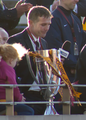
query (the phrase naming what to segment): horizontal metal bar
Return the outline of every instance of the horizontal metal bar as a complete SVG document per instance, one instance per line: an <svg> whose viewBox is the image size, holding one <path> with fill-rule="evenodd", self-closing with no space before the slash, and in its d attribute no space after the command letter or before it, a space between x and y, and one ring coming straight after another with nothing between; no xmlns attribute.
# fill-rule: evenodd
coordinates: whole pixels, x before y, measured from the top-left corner
<svg viewBox="0 0 86 120"><path fill-rule="evenodd" d="M71 102L69 101L55 101L51 102L47 101L35 101L33 102L0 102L0 104L12 105L21 104L50 104L48 103L56 104L60 104L58 103L65 104L71 104ZM78 102L76 101L72 103L76 104L80 104L78 103L85 104L86 104L86 101L82 101Z"/></svg>
<svg viewBox="0 0 86 120"><path fill-rule="evenodd" d="M9 1L13 2L14 1L19 1L17 0L3 0L3 3L5 1L9 2Z"/></svg>
<svg viewBox="0 0 86 120"><path fill-rule="evenodd" d="M86 84L74 84L76 85L71 85L74 87L86 87Z"/></svg>
<svg viewBox="0 0 86 120"><path fill-rule="evenodd" d="M60 85L54 84L33 84L35 85L31 84L0 84L0 86L7 87L17 87L15 86L22 87L27 87L34 86L32 87L37 86L41 86L45 87L50 86L65 86L65 84L61 85L60 83Z"/></svg>
<svg viewBox="0 0 86 120"><path fill-rule="evenodd" d="M0 84L0 86L7 87L16 87L16 86L20 87L24 87L37 86L41 86L45 87L50 86L55 86L53 87L60 86L65 87L67 85L65 84L57 84L59 85L55 84L34 84L36 85L30 84L14 84L16 85L12 84ZM86 87L86 84L77 84L75 85L71 85L74 87Z"/></svg>

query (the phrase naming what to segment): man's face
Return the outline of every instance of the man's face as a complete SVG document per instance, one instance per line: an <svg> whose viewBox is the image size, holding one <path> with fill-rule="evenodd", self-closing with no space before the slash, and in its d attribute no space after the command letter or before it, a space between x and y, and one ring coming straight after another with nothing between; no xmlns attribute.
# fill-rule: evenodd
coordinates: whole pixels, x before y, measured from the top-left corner
<svg viewBox="0 0 86 120"><path fill-rule="evenodd" d="M31 22L31 26L32 30L31 31L32 33L36 38L41 37L45 37L47 32L49 29L51 22L51 18L49 17L47 18L43 16L42 17L38 17L38 20L34 22Z"/></svg>
<svg viewBox="0 0 86 120"><path fill-rule="evenodd" d="M0 44L5 44L7 41L9 37L8 33L6 31L0 30Z"/></svg>
<svg viewBox="0 0 86 120"><path fill-rule="evenodd" d="M73 10L75 6L75 4L80 0L62 0L63 2L63 7L68 10Z"/></svg>

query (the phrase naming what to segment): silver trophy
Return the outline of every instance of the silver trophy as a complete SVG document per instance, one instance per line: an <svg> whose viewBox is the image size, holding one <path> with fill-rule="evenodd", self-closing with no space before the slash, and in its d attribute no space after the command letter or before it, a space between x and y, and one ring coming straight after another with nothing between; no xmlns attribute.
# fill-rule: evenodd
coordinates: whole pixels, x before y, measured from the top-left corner
<svg viewBox="0 0 86 120"><path fill-rule="evenodd" d="M54 97L58 92L60 85L59 87L61 79L54 74L53 75L53 70L51 66L45 61L44 60L43 58L35 58L36 62L37 74L36 72L38 83L41 84L52 84L53 86L49 86L45 87L41 87L41 90L43 94L45 100L49 100L49 104L47 104L47 107L45 111L44 115L58 115L58 114L55 109L54 106L53 101ZM58 57L60 61L60 56L59 52L55 49L52 49L52 59L53 65L60 75L60 71L59 73L57 66L56 68L56 57ZM50 57L49 52L49 50L38 50L37 52L44 57ZM57 85L59 86L54 86L54 85L58 84Z"/></svg>
<svg viewBox="0 0 86 120"><path fill-rule="evenodd" d="M35 57L36 67L36 76L35 76L31 66L31 64L29 56L27 54L26 57L27 61L29 70L31 73L33 78L37 84L52 84L53 86L46 85L48 86L46 87L40 87L41 91L41 93L43 96L45 100L49 100L49 104L47 104L47 107L45 111L44 115L58 115L58 114L55 109L54 106L53 101L54 97L58 92L60 85L59 87L61 79L61 78L56 75L55 74L52 68L52 66L50 66L50 65L47 61L42 58L44 57L48 58L47 57L52 59L52 62L53 66L56 70L57 72L58 70L58 74L61 75L61 74L56 65L56 58L60 59L59 60L60 62L61 60L60 56L61 58L61 56L65 58L67 58L69 54L69 52L64 50L67 48L69 49L70 47L70 43L69 41L65 41L61 49L60 47L59 50L53 49L51 49L52 51L51 57L49 53L50 50L37 50L36 52L42 56L43 57Z"/></svg>

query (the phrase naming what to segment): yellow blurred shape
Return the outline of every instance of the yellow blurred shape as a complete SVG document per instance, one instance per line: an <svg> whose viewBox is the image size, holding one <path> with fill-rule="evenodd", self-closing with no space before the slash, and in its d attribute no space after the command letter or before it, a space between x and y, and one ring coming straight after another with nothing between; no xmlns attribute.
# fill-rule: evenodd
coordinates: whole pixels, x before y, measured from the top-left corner
<svg viewBox="0 0 86 120"><path fill-rule="evenodd" d="M84 32L85 30L86 32L86 21L85 24L82 24Z"/></svg>

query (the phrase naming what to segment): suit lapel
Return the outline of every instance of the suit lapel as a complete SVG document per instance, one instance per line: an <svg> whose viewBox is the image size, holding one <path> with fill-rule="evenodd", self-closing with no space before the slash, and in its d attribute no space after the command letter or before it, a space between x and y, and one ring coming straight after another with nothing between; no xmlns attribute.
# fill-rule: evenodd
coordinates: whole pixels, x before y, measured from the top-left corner
<svg viewBox="0 0 86 120"><path fill-rule="evenodd" d="M27 31L25 29L24 34L24 36L23 34L25 45L26 49L29 49L30 47L30 51L34 51L29 37ZM34 69L36 69L35 65L33 61L33 57L30 57L31 66L32 66L34 72L34 74L36 70ZM27 62L27 59L26 60Z"/></svg>
<svg viewBox="0 0 86 120"><path fill-rule="evenodd" d="M24 39L26 48L29 49L30 47L30 51L33 51L33 49L30 39L26 30L24 32Z"/></svg>
<svg viewBox="0 0 86 120"><path fill-rule="evenodd" d="M47 42L42 38L41 37L41 42L43 49L43 50L47 49Z"/></svg>

